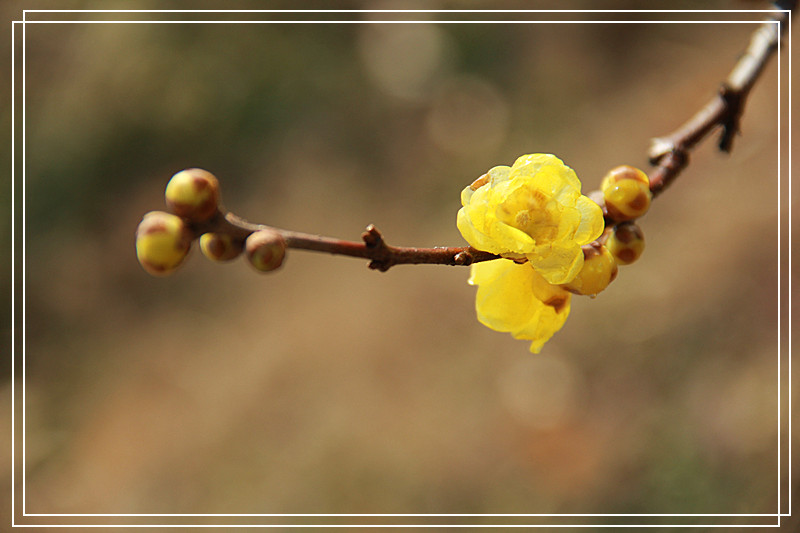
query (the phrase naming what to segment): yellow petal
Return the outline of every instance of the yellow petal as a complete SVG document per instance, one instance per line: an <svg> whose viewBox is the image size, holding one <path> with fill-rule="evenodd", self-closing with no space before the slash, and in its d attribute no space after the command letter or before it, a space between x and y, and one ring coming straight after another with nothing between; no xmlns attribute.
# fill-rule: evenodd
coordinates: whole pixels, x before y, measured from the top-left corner
<svg viewBox="0 0 800 533"><path fill-rule="evenodd" d="M557 236L557 240L562 240L575 239L576 228L579 228L582 221L582 214L580 210L574 207L562 207L560 211L560 217Z"/></svg>
<svg viewBox="0 0 800 533"><path fill-rule="evenodd" d="M533 267L546 281L552 284L565 284L575 278L583 265L583 253L579 244L573 241L561 241L537 248L536 253L527 255Z"/></svg>
<svg viewBox="0 0 800 533"><path fill-rule="evenodd" d="M471 198L474 194L475 190L470 187L472 186L466 186L462 191L461 196L461 200L462 206L466 206L471 202Z"/></svg>
<svg viewBox="0 0 800 533"><path fill-rule="evenodd" d="M457 226L464 239L473 247L479 250L486 251L492 253L501 253L497 249L498 247L495 241L477 229L470 216L468 209L465 207L459 210L457 217ZM477 218L484 216L480 211L476 212L470 212Z"/></svg>
<svg viewBox="0 0 800 533"><path fill-rule="evenodd" d="M594 201L585 196L580 196L577 200L575 206L581 214L580 222L573 238L580 245L587 244L599 238L605 227L602 210Z"/></svg>
<svg viewBox="0 0 800 533"><path fill-rule="evenodd" d="M509 187L513 189L501 198L497 204L496 217L507 225L520 230L531 237L534 242L541 244L551 241L557 237L562 207L550 196L535 187L529 182L519 178L515 178L509 181ZM517 248L515 251L524 251Z"/></svg>
<svg viewBox="0 0 800 533"><path fill-rule="evenodd" d="M524 176L530 178L536 178L532 181L544 191L561 203L565 204L573 202L580 193L581 184L573 169L564 164L560 159L551 154L530 154L519 157L511 168L512 178L516 176Z"/></svg>
<svg viewBox="0 0 800 533"><path fill-rule="evenodd" d="M521 328L529 321L532 314L536 311L535 307L538 302L533 293L533 270L525 264L518 264L506 259L475 263L471 268L471 276L468 283L479 286L476 298L476 308L479 320L488 327L503 332L515 331Z"/></svg>
<svg viewBox="0 0 800 533"><path fill-rule="evenodd" d="M546 341L562 327L569 313L570 295L567 291L549 284L531 268L529 264L517 264L508 260L494 260L473 265L470 283L478 286L476 301L476 308L479 321L488 327L497 331L510 332L515 338L531 340L531 351L538 353Z"/></svg>
<svg viewBox="0 0 800 533"><path fill-rule="evenodd" d="M507 166L502 165L491 168L488 172L490 179L490 183L492 187L493 187L502 182L508 180L511 168Z"/></svg>

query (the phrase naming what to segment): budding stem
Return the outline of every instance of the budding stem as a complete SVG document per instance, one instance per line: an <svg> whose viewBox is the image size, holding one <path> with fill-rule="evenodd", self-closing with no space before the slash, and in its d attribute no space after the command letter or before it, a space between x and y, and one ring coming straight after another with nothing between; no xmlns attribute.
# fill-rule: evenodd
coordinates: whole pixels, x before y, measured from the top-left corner
<svg viewBox="0 0 800 533"><path fill-rule="evenodd" d="M739 122L747 95L778 46L781 34L788 25L790 15L797 6L797 0L778 0L775 5L787 11L778 11L754 33L746 50L729 75L718 94L709 103L671 134L652 140L648 154L651 162L655 167L649 176L650 190L655 198L688 165L688 152L716 128L723 128L719 146L721 150L730 151L733 137L739 132ZM189 228L196 237L207 232L226 234L242 243L254 232L267 229L276 232L285 240L285 247L369 259L369 268L385 271L396 264L436 264L462 266L500 258L500 256L470 247L438 247L430 248L398 247L387 245L379 231L371 224L362 235L362 243L249 223L234 214L218 210L210 219L200 222L191 222ZM472 185L476 188L484 183L487 177L483 176ZM617 223L606 216L606 228ZM607 232L598 242L603 242L609 237Z"/></svg>
<svg viewBox="0 0 800 533"><path fill-rule="evenodd" d="M190 226L196 236L207 232L230 235L232 238L243 241L251 234L257 231L268 229L280 234L289 248L342 255L370 260L369 268L384 271L396 265L405 264L435 264L457 266L467 266L473 263L496 259L501 256L468 247L439 247L427 248L391 246L385 243L381 234L372 224L368 226L362 236L362 242L348 241L330 237L282 229L248 222L234 214L218 211L210 220Z"/></svg>

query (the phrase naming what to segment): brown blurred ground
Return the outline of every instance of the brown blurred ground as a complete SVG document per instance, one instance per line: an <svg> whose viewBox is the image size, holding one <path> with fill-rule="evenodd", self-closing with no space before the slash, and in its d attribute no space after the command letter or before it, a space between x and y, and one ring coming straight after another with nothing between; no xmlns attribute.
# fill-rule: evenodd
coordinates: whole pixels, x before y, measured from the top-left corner
<svg viewBox="0 0 800 533"><path fill-rule="evenodd" d="M647 140L674 128L709 99L740 53L754 26L741 24L585 25L41 25L27 27L27 512L64 513L772 513L777 495L777 63L773 60L752 95L733 154L725 157L704 144L687 170L641 222L648 244L644 257L595 300L575 299L569 321L537 357L527 352L527 344L484 328L475 319L467 268L401 266L379 275L357 260L294 251L278 274L258 275L242 263L212 265L196 252L178 274L166 279L151 278L136 264L132 234L143 212L163 208L163 187L171 174L188 166L204 167L220 177L225 206L250 220L356 240L365 224L374 222L392 244L430 246L462 243L454 224L461 189L488 168L529 152L552 152L576 169L587 191L597 187L605 170L622 162L646 168Z"/></svg>

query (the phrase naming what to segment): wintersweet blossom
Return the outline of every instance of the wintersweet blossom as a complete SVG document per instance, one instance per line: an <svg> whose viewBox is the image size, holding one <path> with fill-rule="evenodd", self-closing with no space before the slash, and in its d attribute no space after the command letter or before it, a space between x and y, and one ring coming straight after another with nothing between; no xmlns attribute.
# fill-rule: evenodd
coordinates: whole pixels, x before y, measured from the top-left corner
<svg viewBox="0 0 800 533"><path fill-rule="evenodd" d="M599 237L604 228L603 214L599 206L581 193L581 184L574 171L555 156L548 154L532 154L519 157L511 167L497 166L463 190L461 197L463 208L458 212L457 227L469 244L477 249L517 259L527 259L531 266L550 284L568 283L577 275L583 264L582 245L590 243Z"/></svg>
<svg viewBox="0 0 800 533"><path fill-rule="evenodd" d="M464 238L476 249L495 253L514 260L497 260L473 264L469 283L478 286L476 309L480 322L496 331L510 332L515 338L531 340L531 352L538 353L546 341L562 327L569 313L571 294L559 285L572 281L583 267L584 255L581 246L592 242L600 236L604 228L603 214L599 206L580 192L581 184L574 171L555 156L548 154L523 155L510 167L502 166L495 167L464 190L461 196L463 208L458 212L457 225Z"/></svg>

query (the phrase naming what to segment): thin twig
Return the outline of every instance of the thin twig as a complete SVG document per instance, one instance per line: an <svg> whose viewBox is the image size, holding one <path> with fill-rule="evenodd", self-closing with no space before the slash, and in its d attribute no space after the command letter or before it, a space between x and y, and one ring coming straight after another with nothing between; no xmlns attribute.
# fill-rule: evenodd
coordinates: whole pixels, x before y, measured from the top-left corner
<svg viewBox="0 0 800 533"><path fill-rule="evenodd" d="M241 241L253 232L265 229L271 229L282 236L288 248L322 252L353 257L370 259L369 268L384 271L396 265L405 264L435 264L457 266L465 266L478 262L496 259L500 256L470 247L440 247L426 248L390 246L386 244L381 234L374 225L368 225L362 236L362 242L357 242L281 229L259 224L252 224L231 213L219 212L208 221L201 224L195 224L192 228L196 236L206 232L225 233Z"/></svg>
<svg viewBox="0 0 800 533"><path fill-rule="evenodd" d="M649 176L653 195L658 195L688 165L688 152L717 127L723 128L718 147L727 152L731 150L734 136L739 133L739 123L747 95L776 49L797 0L783 0L775 3L778 9L790 11L778 11L754 33L746 50L714 98L675 132L652 140L648 155L655 168ZM424 248L388 246L375 226L369 224L362 236L362 243L286 230L248 222L232 214L219 211L211 220L191 227L196 235L208 232L225 233L242 242L253 232L264 229L270 229L279 233L284 239L288 248L308 250L368 259L370 268L385 271L396 264L436 264L462 266L500 258L500 256L468 247L444 247ZM607 225L615 222L607 219Z"/></svg>
<svg viewBox="0 0 800 533"><path fill-rule="evenodd" d="M763 70L767 62L776 50L782 34L785 30L792 12L797 7L797 0L776 1L776 7L784 11L777 11L753 33L749 45L726 79L722 84L718 94L690 119L671 134L653 139L648 154L650 161L656 167L650 174L651 190L654 196L659 194L672 182L688 163L688 152L711 132L719 127L723 129L718 144L721 151L731 152L734 137L740 132L740 120L747 96Z"/></svg>

